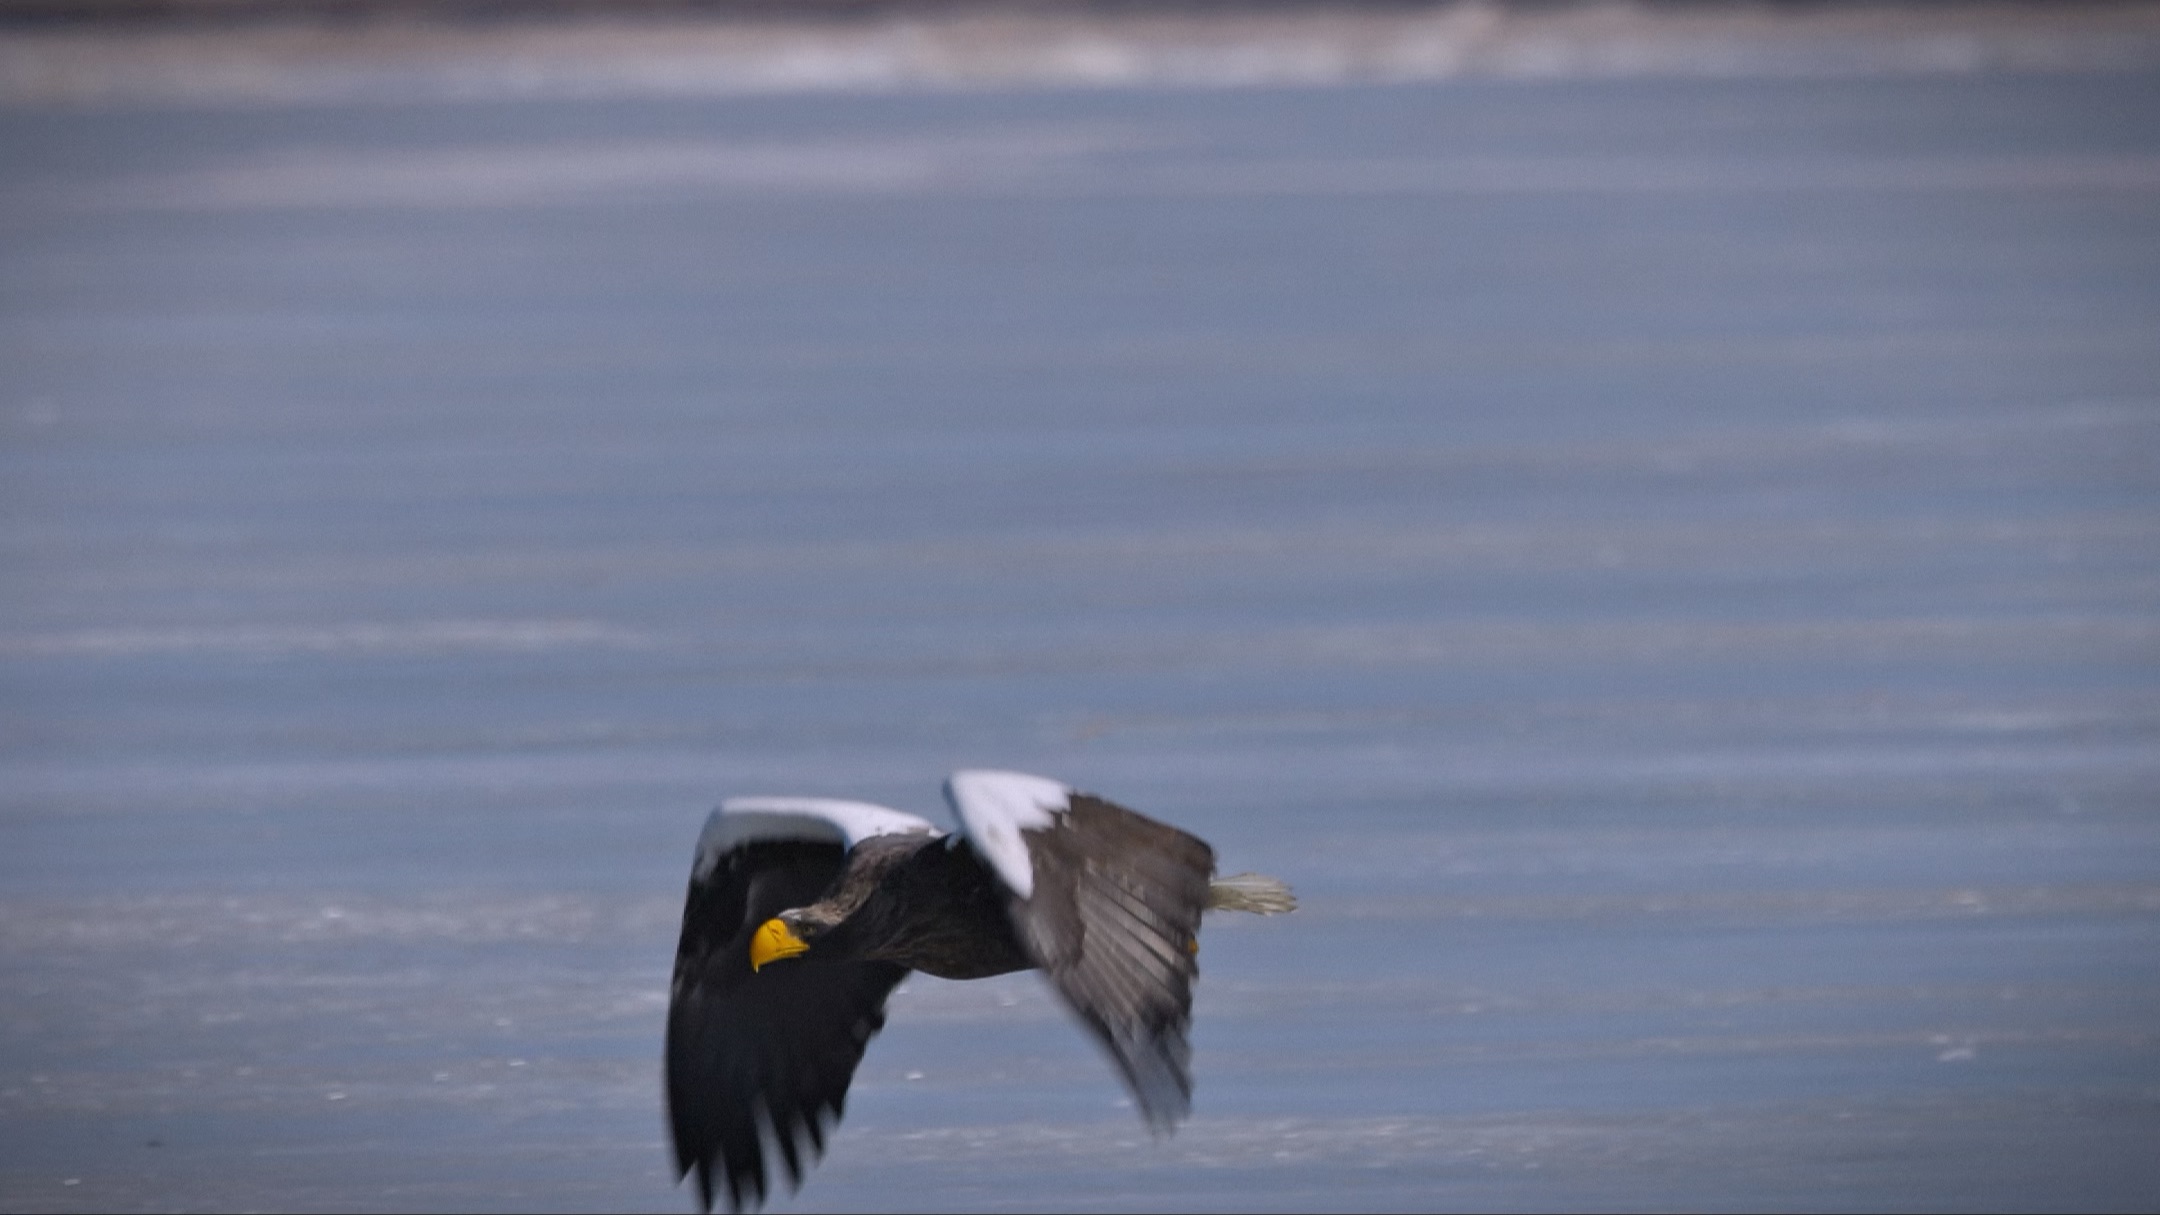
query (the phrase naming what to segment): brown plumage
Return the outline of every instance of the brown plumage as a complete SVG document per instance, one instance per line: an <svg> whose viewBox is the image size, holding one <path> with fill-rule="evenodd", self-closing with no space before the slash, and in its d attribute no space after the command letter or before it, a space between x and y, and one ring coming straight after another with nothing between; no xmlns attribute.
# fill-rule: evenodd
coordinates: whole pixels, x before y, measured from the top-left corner
<svg viewBox="0 0 2160 1215"><path fill-rule="evenodd" d="M1190 1111L1189 1022L1200 916L1211 905L1272 912L1294 906L1280 882L1244 876L1211 890L1214 852L1203 840L1102 799L1019 773L957 773L947 792L968 834L946 837L922 820L878 807L804 799L746 799L726 805L709 823L687 899L669 1018L666 1077L678 1168L696 1174L704 1207L724 1191L735 1209L760 1203L769 1189L760 1126L778 1149L788 1182L796 1185L844 1108L845 1093L868 1040L883 1027L885 998L909 970L968 980L1039 966L1114 1061L1149 1125L1164 1132Z"/></svg>

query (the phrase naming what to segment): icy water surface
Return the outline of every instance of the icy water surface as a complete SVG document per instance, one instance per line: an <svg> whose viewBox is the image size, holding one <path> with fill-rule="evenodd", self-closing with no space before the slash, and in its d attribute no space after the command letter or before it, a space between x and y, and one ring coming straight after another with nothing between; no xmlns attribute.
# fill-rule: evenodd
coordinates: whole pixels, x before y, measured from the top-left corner
<svg viewBox="0 0 2160 1215"><path fill-rule="evenodd" d="M1195 1117L1172 1141L1150 1142L1105 1065L1033 977L905 987L801 1206L840 1209L2151 1208L2160 1174L2160 76L2120 74L591 100L0 110L0 1207L685 1210L663 1139L658 1055L679 897L702 816L724 794L795 792L865 798L940 817L938 780L963 764L1040 770L1196 830L1236 869L1282 874L1305 899L1297 916L1211 924L1197 1003Z"/></svg>

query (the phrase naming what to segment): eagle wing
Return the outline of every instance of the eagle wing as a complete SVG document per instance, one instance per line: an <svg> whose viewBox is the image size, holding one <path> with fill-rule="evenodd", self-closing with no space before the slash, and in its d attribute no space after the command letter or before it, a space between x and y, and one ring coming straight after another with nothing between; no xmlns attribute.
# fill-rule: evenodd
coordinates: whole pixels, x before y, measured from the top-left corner
<svg viewBox="0 0 2160 1215"><path fill-rule="evenodd" d="M1165 1132L1190 1111L1189 1027L1198 927L1207 904L1215 857L1205 841L1100 798L1046 779L1011 772L961 771L947 780L946 793L971 843L1009 889L1009 912L1022 943L1089 1030L1108 1049L1151 1128Z"/></svg>
<svg viewBox="0 0 2160 1215"><path fill-rule="evenodd" d="M819 899L840 875L852 845L873 835L935 830L923 819L864 803L798 798L744 798L727 801L707 822L692 870L674 973L665 1051L668 1100L679 1177L695 1170L702 1204L709 1209L722 1185L734 1210L763 1202L768 1176L760 1127L778 1150L790 1185L799 1185L806 1162L822 1152L825 1131L841 1117L852 1076L868 1043L884 1024L884 1001L908 971L893 963L804 961L752 972L749 939L765 919Z"/></svg>

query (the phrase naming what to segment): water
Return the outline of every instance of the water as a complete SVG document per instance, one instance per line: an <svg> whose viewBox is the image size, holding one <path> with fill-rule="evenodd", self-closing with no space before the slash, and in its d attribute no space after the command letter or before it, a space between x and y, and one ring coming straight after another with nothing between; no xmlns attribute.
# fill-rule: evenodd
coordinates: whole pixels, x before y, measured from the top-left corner
<svg viewBox="0 0 2160 1215"><path fill-rule="evenodd" d="M1296 916L1211 922L1196 1010L1196 1115L1172 1141L1150 1142L1105 1064L1034 977L907 985L800 1206L836 1209L2149 1208L2160 1191L2160 619L2160 75L2121 72L1340 87L12 108L0 113L0 723L0 1204L12 1209L684 1209L664 1144L658 1055L680 893L703 814L725 794L863 797L942 819L937 782L959 765L1040 770L1182 825L1301 892Z"/></svg>

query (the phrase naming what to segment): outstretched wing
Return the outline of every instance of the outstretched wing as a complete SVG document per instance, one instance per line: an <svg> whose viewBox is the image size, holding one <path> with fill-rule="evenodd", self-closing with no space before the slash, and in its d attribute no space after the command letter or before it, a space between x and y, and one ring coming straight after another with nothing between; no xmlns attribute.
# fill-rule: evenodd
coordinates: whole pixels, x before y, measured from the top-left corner
<svg viewBox="0 0 2160 1215"><path fill-rule="evenodd" d="M1190 1111L1189 1029L1197 934L1215 862L1210 846L1189 834L1051 780L1011 772L961 771L947 780L946 793L968 837L1011 891L1010 912L1021 940L1083 1022L1109 1050L1151 1127L1165 1132Z"/></svg>
<svg viewBox="0 0 2160 1215"><path fill-rule="evenodd" d="M701 1202L708 1209L723 1186L733 1209L757 1205L766 1196L768 1176L760 1128L778 1150L790 1185L799 1184L807 1162L823 1150L824 1133L842 1114L846 1092L868 1041L883 1027L885 999L907 972L893 963L802 961L752 972L748 941L757 927L780 911L814 902L834 883L853 844L872 835L935 829L922 819L863 803L791 798L731 799L707 821L692 871L675 967L666 1046L668 1100L679 1176L696 1170Z"/></svg>

